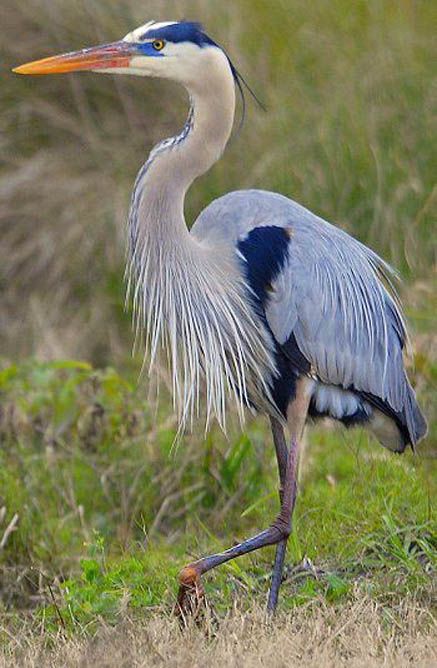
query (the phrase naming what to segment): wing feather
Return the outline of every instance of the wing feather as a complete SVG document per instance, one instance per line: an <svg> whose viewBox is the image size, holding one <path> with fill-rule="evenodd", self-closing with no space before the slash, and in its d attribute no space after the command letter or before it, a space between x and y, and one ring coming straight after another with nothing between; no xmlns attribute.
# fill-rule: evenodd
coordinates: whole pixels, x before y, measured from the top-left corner
<svg viewBox="0 0 437 668"><path fill-rule="evenodd" d="M406 389L402 353L406 333L402 313L380 278L379 270L390 271L389 267L359 242L340 230L331 226L327 229L321 225L314 229L314 224L304 228L300 226L291 240L288 261L273 286L276 297L266 305L266 315L270 328L280 343L284 343L293 332L299 349L311 364L314 371L323 382L370 393L387 402L397 412L404 407Z"/></svg>
<svg viewBox="0 0 437 668"><path fill-rule="evenodd" d="M222 244L230 244L237 248L240 240L256 227L277 226L287 228L290 238L288 259L274 281L273 290L265 307L267 321L278 343L285 347L293 336L290 348L296 355L296 346L315 374L325 383L361 392L380 406L388 406L397 417L398 423L407 427L413 445L426 433L426 424L404 370L403 350L408 341L406 327L399 300L393 285L397 273L374 252L349 235L290 199L280 195L257 190L232 192L211 203L201 214L192 229L193 236L203 243L218 247Z"/></svg>

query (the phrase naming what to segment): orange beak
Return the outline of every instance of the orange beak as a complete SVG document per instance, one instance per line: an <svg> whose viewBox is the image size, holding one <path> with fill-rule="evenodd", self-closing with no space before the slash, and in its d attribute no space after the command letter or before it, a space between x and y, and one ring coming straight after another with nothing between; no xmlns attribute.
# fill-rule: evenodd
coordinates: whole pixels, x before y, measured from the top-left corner
<svg viewBox="0 0 437 668"><path fill-rule="evenodd" d="M116 42L95 47L88 48L78 51L55 56L27 63L18 67L13 69L14 73L21 74L42 75L47 74L64 73L80 71L92 71L102 69L110 69L129 66L131 60L135 55L139 55L139 51L137 45L122 41Z"/></svg>

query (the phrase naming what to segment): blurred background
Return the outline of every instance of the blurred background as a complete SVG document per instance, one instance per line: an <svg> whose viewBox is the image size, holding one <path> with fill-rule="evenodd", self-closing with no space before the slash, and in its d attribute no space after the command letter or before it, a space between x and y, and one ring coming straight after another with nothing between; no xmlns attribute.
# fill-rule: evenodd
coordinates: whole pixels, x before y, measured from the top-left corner
<svg viewBox="0 0 437 668"><path fill-rule="evenodd" d="M357 236L398 267L405 282L403 297L418 334L429 337L432 308L434 182L432 128L433 78L432 49L434 2L406 0L278 0L273 3L249 0L220 3L204 0L76 0L26 0L20 3L3 0L0 7L2 82L0 106L0 349L2 357L11 360L34 355L41 359L70 358L86 359L97 365L128 363L131 347L130 315L124 312L123 274L126 219L134 177L153 144L180 129L188 109L184 91L167 82L90 74L28 78L11 75L8 68L23 62L116 39L147 20L190 19L202 21L210 35L224 46L267 108L266 114L250 100L244 129L234 136L222 160L191 189L186 216L190 223L211 199L235 188L262 188L280 191Z"/></svg>
<svg viewBox="0 0 437 668"><path fill-rule="evenodd" d="M435 413L436 349L435 302L435 146L432 119L435 91L432 45L437 6L428 0L235 0L220 3L212 0L2 0L0 4L0 242L0 610L29 609L34 607L38 638L50 627L57 633L60 618L82 631L101 618L117 620L128 604L139 609L173 604L176 572L187 560L247 536L270 522L277 508L277 475L265 418L249 422L243 435L238 424L231 426L227 439L215 426L207 437L198 425L175 452L175 425L170 400L156 405L138 379L142 355L132 358L130 314L125 312L123 279L126 222L133 180L154 143L180 130L188 112L185 92L169 82L89 73L35 78L11 75L11 67L46 56L114 40L149 20L199 19L213 39L222 44L268 110L264 113L249 97L245 127L234 135L222 160L190 189L186 211L189 225L212 198L239 188L263 188L282 192L355 235L398 268L403 279L401 292L412 331L413 352L408 369L430 423ZM310 431L288 560L297 570L306 556L325 570L322 579L289 574L282 604L289 607L322 597L329 601L372 595L392 606L383 621L398 618L398 603L411 610L431 597L430 575L437 544L432 505L437 440L434 426L418 457L389 455L362 431L334 429L323 423ZM207 581L215 601L228 611L234 596L250 606L252 591L263 606L272 554L267 550L226 566Z"/></svg>

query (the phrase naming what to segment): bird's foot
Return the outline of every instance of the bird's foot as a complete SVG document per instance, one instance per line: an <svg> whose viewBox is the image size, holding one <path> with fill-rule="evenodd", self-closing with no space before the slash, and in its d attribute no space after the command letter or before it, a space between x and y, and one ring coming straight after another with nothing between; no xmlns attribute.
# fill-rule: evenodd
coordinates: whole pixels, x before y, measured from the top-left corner
<svg viewBox="0 0 437 668"><path fill-rule="evenodd" d="M188 565L179 573L179 589L175 611L176 616L180 619L183 624L189 618L198 620L205 608L205 593L199 572L195 565Z"/></svg>

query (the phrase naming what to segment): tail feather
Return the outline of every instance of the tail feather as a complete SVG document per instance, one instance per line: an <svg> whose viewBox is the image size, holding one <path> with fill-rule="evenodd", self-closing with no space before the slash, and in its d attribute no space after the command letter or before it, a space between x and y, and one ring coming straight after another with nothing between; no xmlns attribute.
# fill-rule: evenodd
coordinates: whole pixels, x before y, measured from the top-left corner
<svg viewBox="0 0 437 668"><path fill-rule="evenodd" d="M404 412L411 445L414 451L415 446L424 436L425 438L428 429L427 422L418 404L415 392L407 380L408 386L408 391L405 409Z"/></svg>
<svg viewBox="0 0 437 668"><path fill-rule="evenodd" d="M374 412L370 427L382 445L396 452L403 452L409 444L414 451L418 442L427 434L427 422L420 408L414 391L405 374L404 379L406 389L404 405L400 411L395 411L388 402L372 394L361 392L361 396L373 406Z"/></svg>

